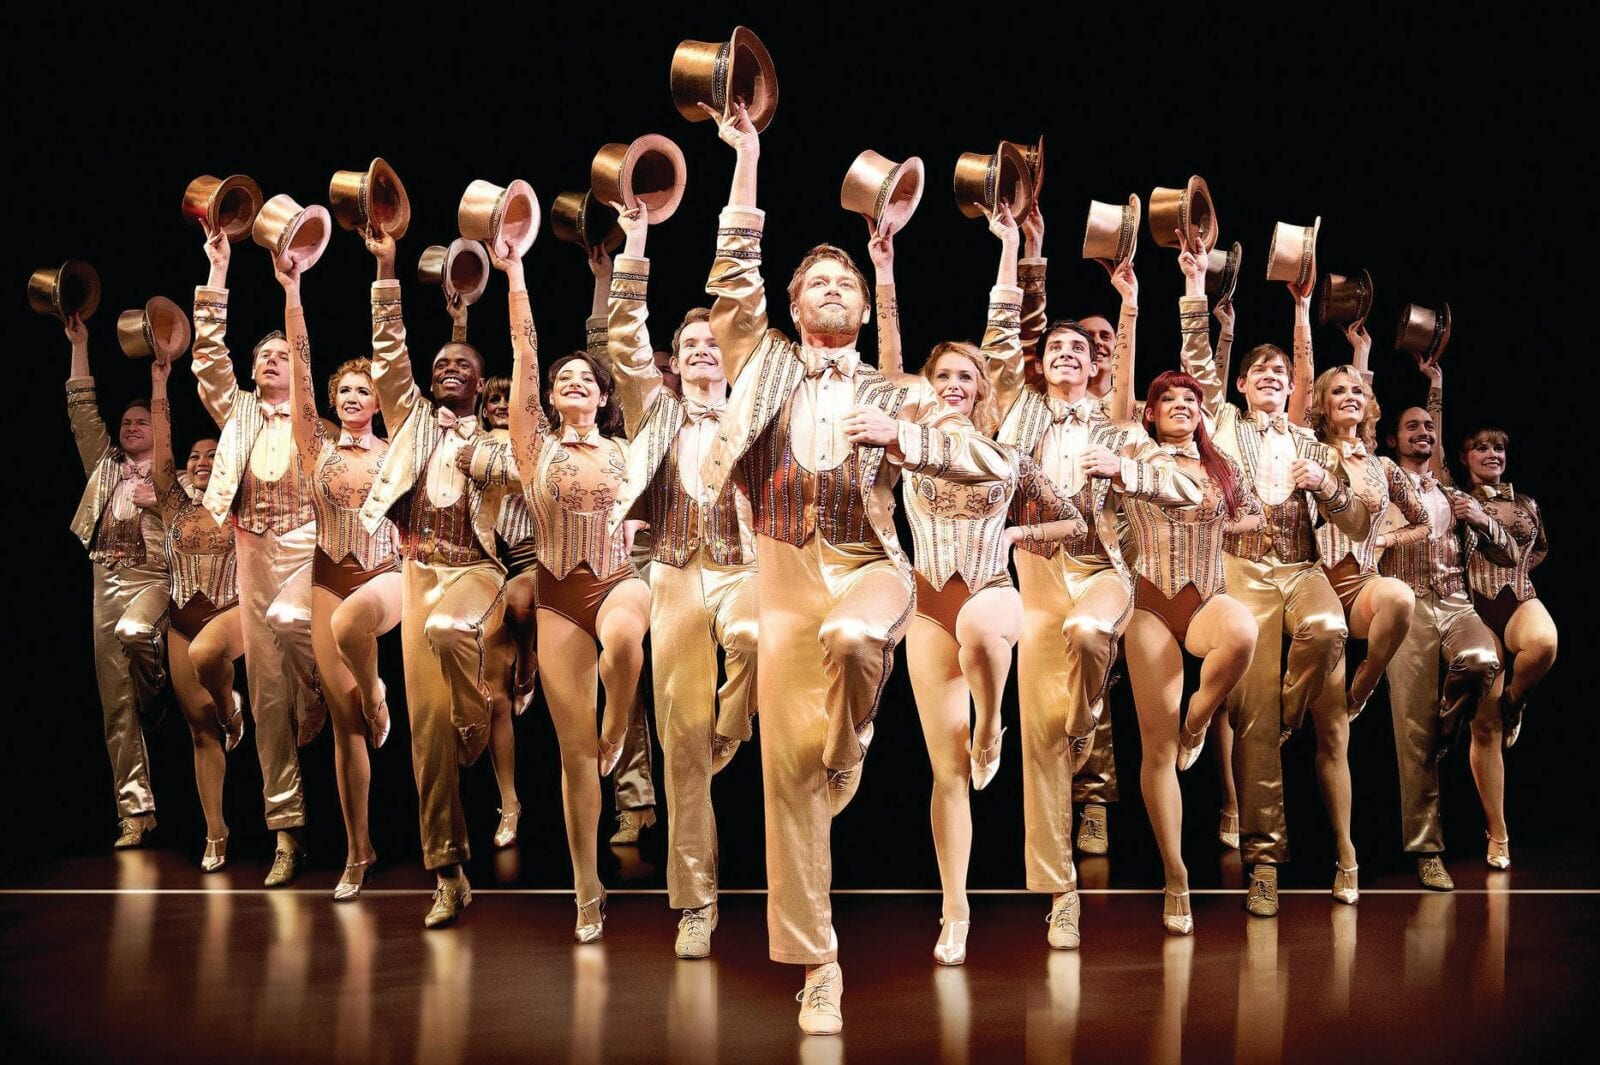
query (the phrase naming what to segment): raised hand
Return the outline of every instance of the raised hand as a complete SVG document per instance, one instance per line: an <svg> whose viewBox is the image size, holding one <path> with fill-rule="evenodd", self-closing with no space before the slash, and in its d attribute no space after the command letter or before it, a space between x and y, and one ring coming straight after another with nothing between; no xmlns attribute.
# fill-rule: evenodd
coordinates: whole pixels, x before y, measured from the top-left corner
<svg viewBox="0 0 1600 1065"><path fill-rule="evenodd" d="M868 245L869 256L879 275L892 270L894 262L894 248L893 241L895 230L892 224L887 224L881 229L873 229Z"/></svg>
<svg viewBox="0 0 1600 1065"><path fill-rule="evenodd" d="M1231 336L1234 328L1235 318L1232 295L1218 302L1212 312L1219 323L1221 333Z"/></svg>
<svg viewBox="0 0 1600 1065"><path fill-rule="evenodd" d="M750 118L744 101L737 99L726 114L719 114L715 109L704 103L700 103L699 107L717 122L719 138L743 155L759 155L759 135Z"/></svg>
<svg viewBox="0 0 1600 1065"><path fill-rule="evenodd" d="M1025 241L1025 254L1030 258L1037 258L1042 254L1045 226L1042 211L1036 198L1029 210L1021 220L1021 228Z"/></svg>
<svg viewBox="0 0 1600 1065"><path fill-rule="evenodd" d="M70 315L64 321L64 332L74 348L86 346L88 337L87 328L77 315Z"/></svg>
<svg viewBox="0 0 1600 1065"><path fill-rule="evenodd" d="M1179 266L1186 278L1186 296L1203 296L1207 261L1207 255L1198 237L1193 241L1186 240L1181 230L1175 230L1180 240Z"/></svg>
<svg viewBox="0 0 1600 1065"><path fill-rule="evenodd" d="M374 257L378 266L378 277L383 280L396 278L395 269L396 247L394 237L366 226L360 231L367 249Z"/></svg>
<svg viewBox="0 0 1600 1065"><path fill-rule="evenodd" d="M1019 226L1008 203L1002 200L994 210L986 212L989 231L1004 243L1016 243L1019 238Z"/></svg>
<svg viewBox="0 0 1600 1065"><path fill-rule="evenodd" d="M588 250L587 261L592 275L598 279L609 279L612 273L612 259L610 254L605 248L603 244L598 244Z"/></svg>
<svg viewBox="0 0 1600 1065"><path fill-rule="evenodd" d="M302 267L300 261L292 260L286 266L274 261L274 274L285 292L291 304L298 304Z"/></svg>
<svg viewBox="0 0 1600 1065"><path fill-rule="evenodd" d="M1433 387L1437 388L1442 386L1442 370L1439 363L1438 352L1430 356L1420 352L1411 352L1414 361L1420 373L1429 379Z"/></svg>
<svg viewBox="0 0 1600 1065"><path fill-rule="evenodd" d="M1138 298L1138 281L1133 268L1132 257L1119 264L1111 271L1110 279L1113 287L1118 293L1123 303L1132 306L1137 306Z"/></svg>
<svg viewBox="0 0 1600 1065"><path fill-rule="evenodd" d="M231 257L231 243L223 229L212 230L208 221L202 219L201 224L205 234L204 249L208 261L213 269L226 273Z"/></svg>

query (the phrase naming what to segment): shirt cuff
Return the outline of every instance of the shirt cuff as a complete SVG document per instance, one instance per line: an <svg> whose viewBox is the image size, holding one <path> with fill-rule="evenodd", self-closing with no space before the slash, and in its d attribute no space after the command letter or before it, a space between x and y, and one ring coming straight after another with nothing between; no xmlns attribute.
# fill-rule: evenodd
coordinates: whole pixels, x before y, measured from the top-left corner
<svg viewBox="0 0 1600 1065"><path fill-rule="evenodd" d="M207 301L227 302L229 289L225 288L215 288L203 286L196 286L195 293L196 302Z"/></svg>
<svg viewBox="0 0 1600 1065"><path fill-rule="evenodd" d="M719 228L751 229L758 230L764 229L765 211L755 207L729 205L724 208L719 217Z"/></svg>
<svg viewBox="0 0 1600 1065"><path fill-rule="evenodd" d="M990 289L990 304L1021 304L1023 296L1023 290L1017 286L996 284Z"/></svg>
<svg viewBox="0 0 1600 1065"><path fill-rule="evenodd" d="M81 377L69 377L65 383L66 390L70 393L85 390L94 390L95 380L92 376L83 376Z"/></svg>
<svg viewBox="0 0 1600 1065"><path fill-rule="evenodd" d="M613 261L613 279L621 275L637 275L626 278L630 280L647 280L650 272L650 260L646 257L637 257L626 255L617 255Z"/></svg>
<svg viewBox="0 0 1600 1065"><path fill-rule="evenodd" d="M372 282L371 293L375 299L381 295L385 297L398 296L400 288L400 282L396 279L380 279Z"/></svg>

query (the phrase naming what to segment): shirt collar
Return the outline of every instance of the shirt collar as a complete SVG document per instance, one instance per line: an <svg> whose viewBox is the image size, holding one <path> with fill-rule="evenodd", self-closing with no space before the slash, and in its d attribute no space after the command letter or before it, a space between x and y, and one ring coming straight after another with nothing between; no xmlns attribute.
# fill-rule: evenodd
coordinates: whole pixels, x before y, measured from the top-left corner
<svg viewBox="0 0 1600 1065"><path fill-rule="evenodd" d="M808 348L802 348L801 357L806 367L806 377L820 377L831 371L840 378L846 380L852 379L860 363L860 354L853 349L845 349L829 353L825 353Z"/></svg>

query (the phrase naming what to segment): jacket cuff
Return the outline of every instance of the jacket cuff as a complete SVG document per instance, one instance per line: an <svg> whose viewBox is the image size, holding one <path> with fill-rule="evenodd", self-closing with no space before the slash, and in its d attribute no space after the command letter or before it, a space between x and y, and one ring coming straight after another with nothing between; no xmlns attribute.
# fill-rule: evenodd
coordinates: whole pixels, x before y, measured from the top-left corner
<svg viewBox="0 0 1600 1065"><path fill-rule="evenodd" d="M753 207L729 205L724 207L719 216L719 229L749 229L760 230L764 229L765 212L761 209Z"/></svg>
<svg viewBox="0 0 1600 1065"><path fill-rule="evenodd" d="M1209 333L1208 314L1208 299L1203 296L1184 296L1179 299L1180 332L1185 334L1196 333Z"/></svg>

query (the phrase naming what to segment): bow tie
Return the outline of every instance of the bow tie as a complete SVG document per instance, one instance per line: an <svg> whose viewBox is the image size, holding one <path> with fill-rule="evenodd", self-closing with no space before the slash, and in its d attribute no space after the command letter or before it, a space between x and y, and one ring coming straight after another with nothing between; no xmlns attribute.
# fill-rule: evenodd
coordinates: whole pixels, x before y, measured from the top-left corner
<svg viewBox="0 0 1600 1065"><path fill-rule="evenodd" d="M1198 461L1200 460L1200 454L1197 445L1192 441L1186 444L1179 445L1175 444L1160 444L1160 450L1175 457L1186 457Z"/></svg>
<svg viewBox="0 0 1600 1065"><path fill-rule="evenodd" d="M136 479L145 480L151 476L152 463L150 459L136 461L125 457L119 463L121 476L128 479Z"/></svg>
<svg viewBox="0 0 1600 1065"><path fill-rule="evenodd" d="M564 446L597 447L601 440L601 436L596 428L581 431L568 427L563 429L560 442Z"/></svg>
<svg viewBox="0 0 1600 1065"><path fill-rule="evenodd" d="M1096 403L1093 399L1085 398L1073 403L1048 397L1047 401L1054 425L1067 421L1073 423L1087 425Z"/></svg>
<svg viewBox="0 0 1600 1065"><path fill-rule="evenodd" d="M1499 499L1514 500L1514 495L1511 484L1502 483L1498 485L1479 485L1478 489L1484 499L1489 500Z"/></svg>
<svg viewBox="0 0 1600 1065"><path fill-rule="evenodd" d="M1252 411L1250 417L1252 425L1260 432L1271 430L1284 433L1288 433L1288 424L1285 415L1281 413L1269 415L1260 411Z"/></svg>
<svg viewBox="0 0 1600 1065"><path fill-rule="evenodd" d="M1434 490L1437 486L1437 480L1432 472L1424 472L1418 476L1418 483L1419 491L1425 494Z"/></svg>
<svg viewBox="0 0 1600 1065"><path fill-rule="evenodd" d="M441 407L437 411L437 420L440 427L445 430L454 432L463 439L469 439L478 431L478 423L476 417L471 415L459 417L449 410Z"/></svg>
<svg viewBox="0 0 1600 1065"><path fill-rule="evenodd" d="M269 419L281 417L286 418L290 417L291 412L289 400L279 404L273 404L261 401L258 405L262 419Z"/></svg>
<svg viewBox="0 0 1600 1065"><path fill-rule="evenodd" d="M339 448L353 447L365 450L371 450L373 443L373 435L369 432L364 432L359 435L355 435L346 430L341 430L337 444Z"/></svg>
<svg viewBox="0 0 1600 1065"><path fill-rule="evenodd" d="M708 417L714 420L720 420L726 408L726 401L710 404L704 404L692 399L684 399L684 406L685 417L688 424L695 424Z"/></svg>
<svg viewBox="0 0 1600 1065"><path fill-rule="evenodd" d="M859 362L859 355L853 350L846 350L829 355L806 349L801 353L807 368L806 376L809 378L822 376L831 371L839 377L847 380L852 379Z"/></svg>
<svg viewBox="0 0 1600 1065"><path fill-rule="evenodd" d="M1340 448L1341 452L1344 458L1359 457L1366 458L1368 453L1363 441L1340 441Z"/></svg>

